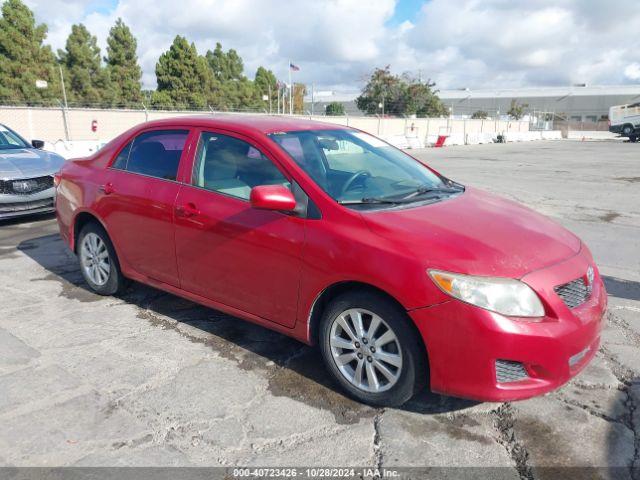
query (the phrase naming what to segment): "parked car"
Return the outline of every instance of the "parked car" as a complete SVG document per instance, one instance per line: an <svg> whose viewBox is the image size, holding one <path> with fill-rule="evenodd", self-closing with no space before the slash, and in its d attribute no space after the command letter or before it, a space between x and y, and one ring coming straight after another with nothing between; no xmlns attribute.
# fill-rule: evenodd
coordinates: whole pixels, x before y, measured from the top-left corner
<svg viewBox="0 0 640 480"><path fill-rule="evenodd" d="M609 112L609 131L629 138L630 142L636 142L640 136L640 102L634 104L614 106L610 107Z"/></svg>
<svg viewBox="0 0 640 480"><path fill-rule="evenodd" d="M57 172L64 162L63 158L55 153L43 151L44 142L39 140L33 140L31 144L7 126L0 124L0 220L30 214L52 212L54 208L54 195L53 174Z"/></svg>
<svg viewBox="0 0 640 480"><path fill-rule="evenodd" d="M547 218L513 202L452 181L407 154L364 132L326 123L274 117L217 116L167 119L144 124L125 132L89 158L66 162L57 178L57 216L62 236L79 258L80 268L89 287L101 295L118 294L130 278L319 346L327 369L348 394L363 402L375 405L402 405L427 383L433 391L472 399L498 401L522 399L554 390L581 371L597 352L607 295L590 251L575 235Z"/></svg>

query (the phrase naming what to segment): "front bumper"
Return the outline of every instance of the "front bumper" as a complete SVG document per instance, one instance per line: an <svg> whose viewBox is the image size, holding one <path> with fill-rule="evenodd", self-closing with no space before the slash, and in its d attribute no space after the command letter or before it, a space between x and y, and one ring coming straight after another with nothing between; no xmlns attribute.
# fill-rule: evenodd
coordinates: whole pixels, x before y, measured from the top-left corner
<svg viewBox="0 0 640 480"><path fill-rule="evenodd" d="M25 195L5 194L0 194L0 220L5 219L34 214L54 212L55 208L54 204L55 188L50 188L40 192Z"/></svg>
<svg viewBox="0 0 640 480"><path fill-rule="evenodd" d="M429 360L431 390L440 393L483 401L508 401L529 398L558 388L580 372L589 362L598 350L603 316L606 309L607 298L603 283L597 270L590 297L576 308L569 309L553 291L553 286L560 285L585 275L589 265L594 265L589 252L583 246L583 252L564 262L529 274L522 279L538 292L545 306L547 314L540 323L510 318L455 300L409 312L420 331L427 349ZM496 360L503 360L522 363L526 369L527 379L505 383L498 382L496 372Z"/></svg>

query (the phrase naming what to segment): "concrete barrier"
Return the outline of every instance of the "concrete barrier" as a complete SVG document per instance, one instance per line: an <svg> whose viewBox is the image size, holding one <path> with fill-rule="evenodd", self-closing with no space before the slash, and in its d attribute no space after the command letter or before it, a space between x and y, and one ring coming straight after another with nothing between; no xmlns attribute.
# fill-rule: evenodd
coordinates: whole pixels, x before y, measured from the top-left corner
<svg viewBox="0 0 640 480"><path fill-rule="evenodd" d="M494 133L468 133L466 136L466 144L470 145L481 144L493 143L498 135Z"/></svg>
<svg viewBox="0 0 640 480"><path fill-rule="evenodd" d="M408 148L413 149L420 148L424 148L424 143L417 137L407 137L408 147Z"/></svg>
<svg viewBox="0 0 640 480"><path fill-rule="evenodd" d="M562 137L562 132L558 130L555 130L551 131L543 131L541 132L541 136L543 140L560 140L564 137Z"/></svg>
<svg viewBox="0 0 640 480"><path fill-rule="evenodd" d="M106 143L99 141L70 141L58 140L52 143L50 142L45 142L44 150L54 152L66 159L86 157L94 153L102 147Z"/></svg>
<svg viewBox="0 0 640 480"><path fill-rule="evenodd" d="M407 137L403 135L393 135L389 136L384 136L381 138L397 148L405 149L409 147L409 143Z"/></svg>
<svg viewBox="0 0 640 480"><path fill-rule="evenodd" d="M605 131L571 131L571 130L567 132L567 139L580 140L584 139L587 140L601 140L614 139L618 138L618 135L611 132Z"/></svg>

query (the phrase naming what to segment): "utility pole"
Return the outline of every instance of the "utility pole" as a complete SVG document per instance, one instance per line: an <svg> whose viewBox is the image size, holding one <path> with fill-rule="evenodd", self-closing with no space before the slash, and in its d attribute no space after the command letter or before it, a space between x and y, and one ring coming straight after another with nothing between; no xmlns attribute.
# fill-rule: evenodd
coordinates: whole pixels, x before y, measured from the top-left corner
<svg viewBox="0 0 640 480"><path fill-rule="evenodd" d="M68 125L67 110L68 106L65 86L64 81L63 72L60 64L59 66L59 70L61 81L62 90L64 103L63 106L63 118L65 133L65 139L69 142L69 130Z"/></svg>
<svg viewBox="0 0 640 480"><path fill-rule="evenodd" d="M269 107L269 113L271 116L272 112L272 105L271 90L271 86L272 85L268 84L268 89Z"/></svg>
<svg viewBox="0 0 640 480"><path fill-rule="evenodd" d="M59 66L59 70L61 81L62 89L64 104L65 109L68 108L66 92L63 74L63 72L60 64Z"/></svg>
<svg viewBox="0 0 640 480"><path fill-rule="evenodd" d="M289 75L289 114L292 115L293 113L292 103L293 95L292 75L291 72L291 61L289 61L288 69Z"/></svg>
<svg viewBox="0 0 640 480"><path fill-rule="evenodd" d="M312 83L311 86L311 114L313 117L314 113L314 83Z"/></svg>

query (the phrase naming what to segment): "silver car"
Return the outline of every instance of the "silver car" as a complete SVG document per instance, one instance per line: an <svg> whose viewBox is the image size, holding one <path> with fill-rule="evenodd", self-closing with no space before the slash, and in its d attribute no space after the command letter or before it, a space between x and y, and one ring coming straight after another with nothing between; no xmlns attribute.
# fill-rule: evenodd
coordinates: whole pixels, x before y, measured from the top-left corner
<svg viewBox="0 0 640 480"><path fill-rule="evenodd" d="M30 144L14 131L4 125L0 124L0 220L25 215L50 212L54 210L54 199L55 191L53 181L53 174L58 172L64 161L62 157L55 153L43 151L44 141L34 140Z"/></svg>

